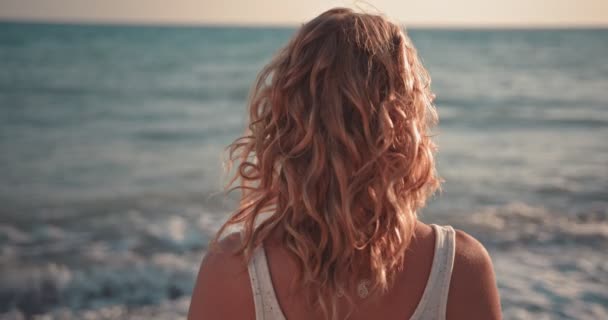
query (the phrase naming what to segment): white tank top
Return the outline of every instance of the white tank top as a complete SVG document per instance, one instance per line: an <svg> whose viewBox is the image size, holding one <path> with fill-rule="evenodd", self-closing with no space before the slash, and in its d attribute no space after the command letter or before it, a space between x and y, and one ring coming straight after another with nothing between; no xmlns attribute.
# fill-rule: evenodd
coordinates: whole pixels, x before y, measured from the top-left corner
<svg viewBox="0 0 608 320"><path fill-rule="evenodd" d="M446 318L446 309L455 251L455 230L450 226L440 226L432 224L435 234L435 245L433 261L429 277L421 298L410 320L442 320ZM269 271L264 247L260 246L255 251L249 263L248 268L255 306L256 320L286 320L277 300Z"/></svg>

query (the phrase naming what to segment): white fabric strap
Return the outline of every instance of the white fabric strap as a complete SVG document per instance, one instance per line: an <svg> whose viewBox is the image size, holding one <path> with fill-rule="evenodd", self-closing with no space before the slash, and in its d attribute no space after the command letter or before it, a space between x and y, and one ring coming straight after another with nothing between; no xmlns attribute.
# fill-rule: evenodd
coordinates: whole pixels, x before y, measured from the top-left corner
<svg viewBox="0 0 608 320"><path fill-rule="evenodd" d="M256 313L256 320L283 320L285 319L280 308L274 289L268 266L266 255L262 245L256 249L248 266L248 270L250 278Z"/></svg>
<svg viewBox="0 0 608 320"><path fill-rule="evenodd" d="M442 254L445 256L443 260L445 264L443 269L443 273L441 274L440 285L439 301L441 309L440 310L440 319L446 319L447 315L447 309L448 297L450 285L454 262L455 252L455 230L451 226L443 227L445 233L444 236L444 250Z"/></svg>
<svg viewBox="0 0 608 320"><path fill-rule="evenodd" d="M446 317L447 301L453 265L455 245L454 229L450 226L440 226L432 224L435 234L435 247L433 261L428 280L422 296L415 311L410 320L425 320L429 319L436 320L444 320Z"/></svg>

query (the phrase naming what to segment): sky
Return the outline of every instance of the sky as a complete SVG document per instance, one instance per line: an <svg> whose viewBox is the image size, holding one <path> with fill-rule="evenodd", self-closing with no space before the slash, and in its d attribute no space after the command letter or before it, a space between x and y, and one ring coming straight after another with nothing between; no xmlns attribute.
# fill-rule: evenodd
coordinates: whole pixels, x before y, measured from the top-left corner
<svg viewBox="0 0 608 320"><path fill-rule="evenodd" d="M144 24L202 24L239 25L296 25L309 20L323 11L336 6L359 7L371 12L379 11L398 21L410 26L473 27L481 26L516 27L540 27L597 26L608 27L608 0L415 0L369 0L365 2L360 1L306 0L261 0L255 1L237 0L149 0L0 0L0 20L16 20L62 22L121 23Z"/></svg>

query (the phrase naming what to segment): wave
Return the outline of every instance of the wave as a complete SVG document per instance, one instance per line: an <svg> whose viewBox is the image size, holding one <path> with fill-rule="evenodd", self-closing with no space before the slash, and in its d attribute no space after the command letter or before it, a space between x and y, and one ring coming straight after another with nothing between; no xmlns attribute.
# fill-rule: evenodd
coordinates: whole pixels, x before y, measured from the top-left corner
<svg viewBox="0 0 608 320"><path fill-rule="evenodd" d="M608 247L608 207L598 207L583 212L569 213L555 213L544 207L537 207L518 202L514 202L501 206L494 206L485 208L466 217L461 224L464 229L473 231L485 243L502 247L507 247L527 245L548 246L581 246L600 250Z"/></svg>
<svg viewBox="0 0 608 320"><path fill-rule="evenodd" d="M17 310L27 316L45 313L62 306L76 310L89 309L116 304L131 306L153 305L167 300L173 300L190 294L194 281L193 277L196 273L196 268L200 255L198 254L187 257L170 254L157 254L146 260L133 256L123 260L131 260L130 264L116 263L122 258L107 257L114 261L107 265L99 266L78 270L71 269L64 265L48 263L38 267L17 268L10 270L3 270L1 281L4 285L0 289L0 312L8 312Z"/></svg>

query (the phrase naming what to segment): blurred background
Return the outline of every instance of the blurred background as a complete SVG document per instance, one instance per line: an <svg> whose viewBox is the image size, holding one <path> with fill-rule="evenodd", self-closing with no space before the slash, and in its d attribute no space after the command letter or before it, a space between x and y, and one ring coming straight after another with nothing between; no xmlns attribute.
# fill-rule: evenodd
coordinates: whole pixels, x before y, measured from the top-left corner
<svg viewBox="0 0 608 320"><path fill-rule="evenodd" d="M420 215L425 222L454 225L476 236L486 245L494 261L505 319L608 319L608 3L604 0L545 0L371 1L367 3L339 1L160 1L0 0L0 319L184 319L196 273L210 237L235 206L234 197L223 197L222 149L243 131L248 90L258 71L288 39L300 24L335 6L359 7L372 12L378 10L405 25L432 77L440 121L437 131L439 172L447 182Z"/></svg>

